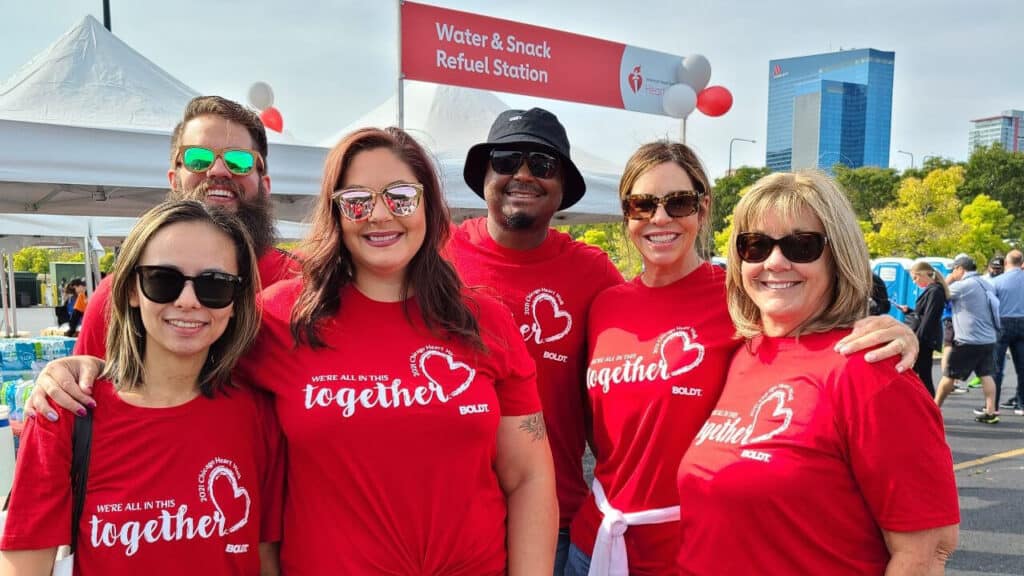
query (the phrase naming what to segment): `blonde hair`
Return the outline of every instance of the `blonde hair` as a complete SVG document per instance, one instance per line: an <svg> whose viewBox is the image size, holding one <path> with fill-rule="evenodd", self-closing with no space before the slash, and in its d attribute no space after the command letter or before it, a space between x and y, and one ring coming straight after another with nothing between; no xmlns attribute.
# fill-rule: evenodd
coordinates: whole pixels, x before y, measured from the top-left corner
<svg viewBox="0 0 1024 576"><path fill-rule="evenodd" d="M130 305L132 291L138 289L135 268L151 238L160 230L176 223L199 222L208 224L228 237L235 252L239 274L244 280L233 302L233 314L224 333L209 348L206 361L200 371L198 384L201 392L208 397L225 385L231 385L230 373L239 359L253 342L260 324L260 315L255 302L260 283L256 257L248 233L234 216L222 210L209 208L196 201L173 201L160 204L142 216L126 238L112 273L113 280L109 304L110 319L107 332L106 363L102 378L111 380L119 390L134 389L145 384L144 355L147 336L139 308Z"/></svg>
<svg viewBox="0 0 1024 576"><path fill-rule="evenodd" d="M742 284L741 263L736 246L737 234L753 230L770 214L783 221L789 221L803 214L812 214L822 223L827 239L825 257L831 252L828 267L831 278L831 295L821 311L806 321L795 330L795 334L826 332L839 327L847 327L867 313L867 304L871 290L871 275L868 252L856 216L848 199L832 179L818 171L802 171L795 173L773 173L758 180L735 207L728 251L728 264L726 281L728 308L739 335L746 338L754 337L764 331L760 309L746 293Z"/></svg>
<svg viewBox="0 0 1024 576"><path fill-rule="evenodd" d="M910 270L912 274L922 274L929 278L933 282L939 284L943 290L947 299L950 297L950 294L948 286L943 276L928 263L923 261L918 261L912 265Z"/></svg>

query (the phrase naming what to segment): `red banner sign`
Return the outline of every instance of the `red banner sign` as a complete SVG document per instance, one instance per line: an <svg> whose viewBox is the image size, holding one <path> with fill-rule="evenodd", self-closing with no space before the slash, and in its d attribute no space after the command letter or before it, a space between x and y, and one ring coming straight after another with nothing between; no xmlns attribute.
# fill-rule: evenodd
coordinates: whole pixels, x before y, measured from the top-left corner
<svg viewBox="0 0 1024 576"><path fill-rule="evenodd" d="M675 80L680 57L571 33L405 1L401 8L401 71L407 79L557 99L659 114L664 114L661 95Z"/></svg>

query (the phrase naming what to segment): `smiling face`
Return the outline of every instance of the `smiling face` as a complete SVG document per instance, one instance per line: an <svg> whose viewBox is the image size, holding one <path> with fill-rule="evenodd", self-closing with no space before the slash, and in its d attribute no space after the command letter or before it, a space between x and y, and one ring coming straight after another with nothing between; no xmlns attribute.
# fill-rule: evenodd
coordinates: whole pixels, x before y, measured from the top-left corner
<svg viewBox="0 0 1024 576"><path fill-rule="evenodd" d="M149 300L142 292L136 278L133 283L128 303L139 310L146 333L146 359L171 357L184 360L197 358L205 359L208 349L226 330L233 314L233 305L218 309L206 308L196 298L192 282L186 282L181 294L172 302L161 304ZM204 222L180 222L163 227L151 237L138 261L138 266L162 266L176 269L186 276L194 276L211 271L239 274L234 244L230 237L212 225Z"/></svg>
<svg viewBox="0 0 1024 576"><path fill-rule="evenodd" d="M181 167L179 156L177 165L171 167L168 174L171 186L182 199L194 199L210 206L221 206L230 211L236 211L241 202L255 203L267 196L270 188L269 176L255 169L245 175L235 175L228 170L222 158L218 157L208 171L196 174ZM254 144L251 136L244 126L216 115L208 114L194 118L185 124L181 133L180 146L200 146L213 149L236 148L254 149Z"/></svg>
<svg viewBox="0 0 1024 576"><path fill-rule="evenodd" d="M821 257L811 263L793 263L782 254L780 247L776 245L767 259L759 263L741 262L741 272L743 289L759 310L764 334L777 337L791 335L822 312L829 304L828 295L832 289L833 279L831 249L827 244ZM796 212L796 217L784 221L775 214L770 212L764 215L759 224L744 232L760 232L777 239L798 232L825 232L822 222L807 209Z"/></svg>
<svg viewBox="0 0 1024 576"><path fill-rule="evenodd" d="M397 217L390 213L384 200L378 196L367 219L355 223L340 215L343 243L351 256L355 273L355 282L366 294L378 292L364 288L371 282L399 282L404 279L407 267L424 243L426 232L426 199L422 198L414 213L408 216ZM353 157L349 165L340 188L359 187L379 192L387 186L396 182L419 183L411 168L399 157L388 148L375 148L360 152Z"/></svg>
<svg viewBox="0 0 1024 576"><path fill-rule="evenodd" d="M699 212L684 217L674 218L668 215L663 205L659 205L653 217L649 219L637 220L627 219L628 236L642 255L645 272L664 278L679 278L694 270L700 263L695 247L703 215L707 213L707 196L701 198ZM695 191L694 183L685 170L674 162L665 162L655 166L639 176L630 191L630 195L649 195L661 198L672 192Z"/></svg>
<svg viewBox="0 0 1024 576"><path fill-rule="evenodd" d="M508 231L547 229L563 198L563 170L560 166L553 178L539 178L532 175L525 159L514 174L500 174L495 171L488 160L488 165L484 180L484 196L490 218ZM523 144L525 145L503 147L499 150L518 150L525 153L534 152L541 152L558 157L549 149L542 146Z"/></svg>

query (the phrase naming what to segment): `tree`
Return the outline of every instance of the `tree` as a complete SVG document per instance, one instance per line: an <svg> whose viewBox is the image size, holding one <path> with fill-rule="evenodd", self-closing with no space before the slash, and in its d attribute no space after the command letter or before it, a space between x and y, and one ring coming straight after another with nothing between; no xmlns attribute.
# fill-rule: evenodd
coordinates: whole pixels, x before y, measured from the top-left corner
<svg viewBox="0 0 1024 576"><path fill-rule="evenodd" d="M915 177L923 180L929 174L935 170L944 169L956 166L965 166L964 162L957 162L951 159L938 156L927 156L922 163L922 167L906 169L900 175L901 178Z"/></svg>
<svg viewBox="0 0 1024 576"><path fill-rule="evenodd" d="M987 262L989 258L997 254L1005 254L1010 248L1004 240L1009 232L1012 223L1014 219L999 201L995 200L984 194L980 194L969 204L963 208L960 216L964 226L964 233L960 241L960 250L971 255L980 263Z"/></svg>
<svg viewBox="0 0 1024 576"><path fill-rule="evenodd" d="M902 180L895 203L873 211L873 221L878 231L867 234L866 241L872 255L902 256L911 258L927 255L950 255L960 251L959 245L965 229L959 217L960 205L956 192L963 181L963 169L958 166L933 171L922 180L913 177Z"/></svg>
<svg viewBox="0 0 1024 576"><path fill-rule="evenodd" d="M995 200L998 200L1015 220L1007 235L1016 240L1024 236L1024 153L1006 151L998 144L994 144L989 147L975 149L967 162L964 173L964 181L958 192L961 201L966 204L982 193Z"/></svg>
<svg viewBox="0 0 1024 576"><path fill-rule="evenodd" d="M105 274L109 274L112 270L116 259L114 252L107 250L104 254L100 259L99 264L100 271Z"/></svg>
<svg viewBox="0 0 1024 576"><path fill-rule="evenodd" d="M858 220L870 221L872 217L872 210L884 207L890 204L895 198L900 185L900 178L895 169L869 166L857 168L850 168L841 164L836 164L833 168L834 177L846 194L857 214Z"/></svg>
<svg viewBox="0 0 1024 576"><path fill-rule="evenodd" d="M621 222L581 225L571 225L559 228L562 231L567 233L578 241L595 246L603 250L624 277L631 278L637 275L641 269L641 261L632 243L625 234Z"/></svg>
<svg viewBox="0 0 1024 576"><path fill-rule="evenodd" d="M727 225L726 220L732 213L740 197L740 191L748 187L761 178L771 173L771 169L764 167L749 167L745 166L737 169L732 174L716 179L714 183L714 194L712 230L717 232L723 230Z"/></svg>
<svg viewBox="0 0 1024 576"><path fill-rule="evenodd" d="M39 274L48 273L51 251L47 249L29 246L20 250L13 255L13 265L15 271L32 272Z"/></svg>

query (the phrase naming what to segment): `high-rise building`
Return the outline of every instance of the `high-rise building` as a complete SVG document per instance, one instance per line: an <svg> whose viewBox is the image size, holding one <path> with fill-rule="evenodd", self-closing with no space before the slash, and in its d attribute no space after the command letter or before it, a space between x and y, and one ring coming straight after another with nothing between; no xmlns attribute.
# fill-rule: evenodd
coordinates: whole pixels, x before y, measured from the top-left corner
<svg viewBox="0 0 1024 576"><path fill-rule="evenodd" d="M978 147L987 147L994 143L999 143L1005 150L1017 152L1024 151L1024 111L1018 110L1005 110L1001 115L971 120L972 125L969 134L969 152Z"/></svg>
<svg viewBox="0 0 1024 576"><path fill-rule="evenodd" d="M859 49L769 61L769 88L766 149L766 166L777 171L787 171L809 168L818 168L830 171L833 165L840 163L850 167L871 166L887 167L889 163L894 53L870 49Z"/></svg>

